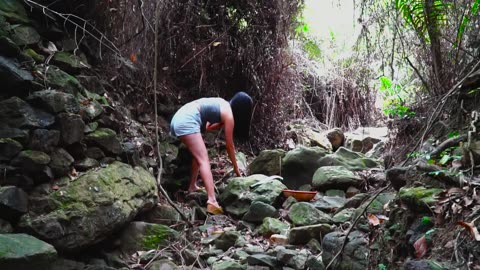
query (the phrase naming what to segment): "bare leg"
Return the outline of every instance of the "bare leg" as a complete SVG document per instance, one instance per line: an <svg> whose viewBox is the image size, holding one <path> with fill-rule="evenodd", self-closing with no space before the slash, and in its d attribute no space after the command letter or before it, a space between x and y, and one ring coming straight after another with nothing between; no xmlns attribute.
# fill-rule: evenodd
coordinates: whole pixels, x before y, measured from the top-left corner
<svg viewBox="0 0 480 270"><path fill-rule="evenodd" d="M180 140L187 146L194 158L197 162L199 169L200 176L204 183L207 193L208 198L207 203L214 205L215 207L219 207L218 203L215 196L213 178L210 168L208 153L204 142L202 137L200 133L196 133L179 137Z"/></svg>
<svg viewBox="0 0 480 270"><path fill-rule="evenodd" d="M196 184L199 172L199 167L198 163L195 158L192 158L191 176L188 192L194 192L200 189L200 187Z"/></svg>

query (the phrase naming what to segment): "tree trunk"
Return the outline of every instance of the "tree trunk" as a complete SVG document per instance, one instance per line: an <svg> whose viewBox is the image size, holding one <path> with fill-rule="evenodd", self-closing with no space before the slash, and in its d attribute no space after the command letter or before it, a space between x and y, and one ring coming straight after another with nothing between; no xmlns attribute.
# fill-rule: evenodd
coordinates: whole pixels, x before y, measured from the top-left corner
<svg viewBox="0 0 480 270"><path fill-rule="evenodd" d="M432 61L432 66L434 74L435 90L433 91L439 94L443 91L442 87L444 80L443 74L442 59L440 39L440 33L438 25L436 18L432 16L435 11L434 8L434 0L425 0L424 11L425 21L427 25L427 31L429 36L430 42L430 46Z"/></svg>

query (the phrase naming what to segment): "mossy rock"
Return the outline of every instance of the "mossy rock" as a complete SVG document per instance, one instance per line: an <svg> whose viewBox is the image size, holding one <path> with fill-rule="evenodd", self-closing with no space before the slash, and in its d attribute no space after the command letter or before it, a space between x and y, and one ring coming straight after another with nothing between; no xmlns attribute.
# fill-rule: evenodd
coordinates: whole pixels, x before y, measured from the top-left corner
<svg viewBox="0 0 480 270"><path fill-rule="evenodd" d="M261 235L268 237L272 235L273 234L283 234L285 235L290 227L291 226L287 223L283 222L276 218L275 218L268 217L264 218L263 222L255 231L256 234Z"/></svg>
<svg viewBox="0 0 480 270"><path fill-rule="evenodd" d="M114 154L120 154L122 150L119 139L118 140L117 134L113 130L106 128L100 128L86 136L86 140L100 147L101 149Z"/></svg>
<svg viewBox="0 0 480 270"><path fill-rule="evenodd" d="M31 57L35 62L40 63L44 62L45 61L45 57L44 56L37 53L37 52L30 48L29 48L25 50L24 49L23 53Z"/></svg>
<svg viewBox="0 0 480 270"><path fill-rule="evenodd" d="M57 66L61 68L63 70L71 74L76 74L82 69L87 69L92 67L86 62L86 61L75 55L71 54L67 52L56 52L52 59L52 63Z"/></svg>
<svg viewBox="0 0 480 270"><path fill-rule="evenodd" d="M12 165L17 166L23 169L28 172L36 172L40 171L47 165L48 165L51 160L50 156L43 152L39 151L28 150L24 150L19 153L12 161Z"/></svg>
<svg viewBox="0 0 480 270"><path fill-rule="evenodd" d="M326 190L330 188L341 189L347 190L346 189L351 186L360 186L363 181L360 177L354 174L353 172L342 166L325 166L317 169L313 177L312 186L317 190Z"/></svg>
<svg viewBox="0 0 480 270"><path fill-rule="evenodd" d="M402 202L406 204L411 210L418 212L428 212L431 206L434 206L439 200L435 197L443 191L443 189L434 188L416 187L411 188L401 188L398 194L398 199Z"/></svg>
<svg viewBox="0 0 480 270"><path fill-rule="evenodd" d="M36 29L30 26L20 25L21 26L13 27L13 33L11 36L12 39L16 44L20 46L36 44L41 40L41 36L39 34L36 30Z"/></svg>
<svg viewBox="0 0 480 270"><path fill-rule="evenodd" d="M0 264L2 268L7 270L10 269L22 270L33 269L47 269L48 264L56 259L57 253L53 246L34 237L26 234L0 234Z"/></svg>
<svg viewBox="0 0 480 270"><path fill-rule="evenodd" d="M123 231L121 235L121 250L124 252L133 252L141 250L147 250L156 249L159 247L163 247L168 246L171 241L173 241L179 237L179 233L166 225L142 222L137 221L129 224Z"/></svg>
<svg viewBox="0 0 480 270"><path fill-rule="evenodd" d="M246 177L238 177L230 179L228 184L223 193L219 197L220 202L225 206L225 210L233 215L240 216L244 215L249 209L253 201L260 201L269 204L273 204L281 194L286 187L282 182L271 177L259 174Z"/></svg>
<svg viewBox="0 0 480 270"><path fill-rule="evenodd" d="M0 138L0 161L7 161L14 157L15 156L22 150L23 146L18 142L17 141L10 138Z"/></svg>
<svg viewBox="0 0 480 270"><path fill-rule="evenodd" d="M67 93L72 94L76 96L84 91L84 88L79 82L76 78L67 73L55 66L51 65L50 66L47 73L46 71L48 85L54 89ZM45 70L39 70L44 73L45 73Z"/></svg>
<svg viewBox="0 0 480 270"><path fill-rule="evenodd" d="M321 166L342 166L352 171L357 171L366 170L374 168L382 168L381 163L377 160L365 157L363 154L352 151L344 147L340 147L334 154L328 155L322 158L319 162Z"/></svg>
<svg viewBox="0 0 480 270"><path fill-rule="evenodd" d="M265 150L261 151L259 155L251 162L249 166L249 170L251 174L277 175L281 175L281 168L282 160L286 153L285 151L280 149L274 150Z"/></svg>
<svg viewBox="0 0 480 270"><path fill-rule="evenodd" d="M41 198L43 204L31 203L29 212L21 218L19 225L22 229L26 230L52 244L57 248L64 251L75 251L99 242L134 218L141 211L154 206L157 201L157 187L155 178L145 169L138 167L133 168L129 165L119 162L115 162L104 168L88 172L67 185ZM38 201L40 198L30 197L30 200Z"/></svg>
<svg viewBox="0 0 480 270"><path fill-rule="evenodd" d="M302 146L297 148L286 153L286 154L282 161L282 175L284 178L284 182L286 186L290 189L297 189L303 185L312 183L312 177L317 169L321 166L320 160L328 154L328 151L320 147L304 147Z"/></svg>
<svg viewBox="0 0 480 270"><path fill-rule="evenodd" d="M25 9L22 3L22 1L18 0L3 0L1 1L0 2L0 15L5 16L3 17L8 18L9 21L19 23L29 23L28 15L27 14Z"/></svg>
<svg viewBox="0 0 480 270"><path fill-rule="evenodd" d="M331 217L327 214L315 208L312 204L305 202L299 202L292 205L289 210L288 217L294 224L298 226L311 225L323 223L333 223Z"/></svg>

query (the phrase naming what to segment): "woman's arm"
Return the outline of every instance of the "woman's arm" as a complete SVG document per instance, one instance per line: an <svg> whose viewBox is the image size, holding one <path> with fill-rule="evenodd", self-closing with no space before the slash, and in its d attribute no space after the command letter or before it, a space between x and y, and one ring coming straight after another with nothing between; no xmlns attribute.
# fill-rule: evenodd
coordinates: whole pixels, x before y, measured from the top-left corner
<svg viewBox="0 0 480 270"><path fill-rule="evenodd" d="M233 140L234 119L230 107L227 108L229 109L222 110L222 120L224 125L226 145L228 155L231 161L235 171L236 175L240 177L241 175L238 165L236 161L235 152L235 148Z"/></svg>
<svg viewBox="0 0 480 270"><path fill-rule="evenodd" d="M208 122L207 121L206 130L209 131L213 131L218 129L224 126L224 124L222 123L217 123L211 124Z"/></svg>

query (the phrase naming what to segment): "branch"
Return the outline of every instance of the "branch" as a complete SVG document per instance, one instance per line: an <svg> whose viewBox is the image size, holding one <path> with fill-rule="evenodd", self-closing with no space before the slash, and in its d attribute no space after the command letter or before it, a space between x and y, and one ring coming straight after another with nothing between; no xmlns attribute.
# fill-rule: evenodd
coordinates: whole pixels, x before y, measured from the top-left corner
<svg viewBox="0 0 480 270"><path fill-rule="evenodd" d="M159 0L157 0L155 14L155 28L154 39L155 37L154 46L154 70L153 74L154 88L154 102L155 124L155 137L156 143L157 153L159 160L159 166L157 178L157 185L162 194L166 199L169 204L177 211L185 222L191 227L193 227L192 223L188 219L182 211L174 204L161 184L161 177L163 169L163 162L160 151L158 131L159 130L158 123L158 115L157 92L158 70L158 21L159 7L160 5Z"/></svg>
<svg viewBox="0 0 480 270"><path fill-rule="evenodd" d="M382 188L377 191L376 192L369 202L364 208L354 221L351 226L348 230L345 236L345 238L340 250L339 250L333 258L326 267L325 269L329 269L330 266L334 263L337 258L343 251L348 241L348 237L351 232L368 208L379 195L381 193L387 189L391 187L391 184L388 185Z"/></svg>

